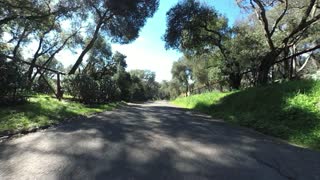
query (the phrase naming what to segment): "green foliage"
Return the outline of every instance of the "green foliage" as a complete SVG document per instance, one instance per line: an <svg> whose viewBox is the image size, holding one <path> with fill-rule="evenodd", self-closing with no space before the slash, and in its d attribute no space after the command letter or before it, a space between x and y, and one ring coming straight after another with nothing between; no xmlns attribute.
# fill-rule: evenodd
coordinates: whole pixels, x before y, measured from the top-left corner
<svg viewBox="0 0 320 180"><path fill-rule="evenodd" d="M74 74L82 62L85 55L88 51L92 49L99 35L106 35L111 41L115 43L126 44L131 42L138 38L140 29L145 25L147 18L152 17L157 9L159 4L159 0L111 0L107 1L101 0L94 0L90 1L84 0L80 0L82 5L79 13L83 15L80 17L93 18L88 20L94 23L89 23L88 30L90 33L87 34L89 38L89 42L85 46L73 67L70 71L70 74ZM78 23L82 19L77 19Z"/></svg>
<svg viewBox="0 0 320 180"><path fill-rule="evenodd" d="M110 101L120 100L120 91L115 81L110 78L112 77L105 76L97 80L86 74L79 74L70 77L66 79L65 78L65 82L66 92L69 94L77 98L82 102L89 104L100 103Z"/></svg>
<svg viewBox="0 0 320 180"><path fill-rule="evenodd" d="M82 102L89 104L95 103L99 103L111 101L124 100L129 100L129 88L131 80L129 74L125 70L126 64L125 57L122 53L117 52L112 56L111 46L101 37L99 37L95 44L94 48L90 52L88 62L82 72L75 75L69 77L64 80L64 85L67 93L77 98Z"/></svg>
<svg viewBox="0 0 320 180"><path fill-rule="evenodd" d="M173 103L187 108L194 109L196 108L198 110L204 111L209 110L206 108L212 104L218 103L220 99L231 93L212 92L207 92L209 93L198 94L200 95L194 95L187 97L180 97L174 100ZM198 105L201 104L200 106ZM208 112L210 111L206 111Z"/></svg>
<svg viewBox="0 0 320 180"><path fill-rule="evenodd" d="M220 15L214 8L207 6L203 4L198 1L192 0L184 0L186 1L181 1L167 12L167 29L165 34L164 39L166 43L166 48L172 48L184 51L196 50L197 51L203 51L204 47L207 47L213 45L221 45L222 36L228 32L227 19Z"/></svg>
<svg viewBox="0 0 320 180"><path fill-rule="evenodd" d="M131 98L129 98L133 101L142 101L154 99L158 98L158 94L159 85L155 80L155 73L151 71L147 70L132 70L129 72L131 76L131 81L130 94Z"/></svg>
<svg viewBox="0 0 320 180"><path fill-rule="evenodd" d="M316 34L320 27L319 22L319 7L316 1L284 1L278 0L274 1L254 0L256 1L238 0L238 4L246 10L245 18L235 23L234 27L228 27L226 18L209 5L200 1L192 0L183 0L179 2L167 12L167 28L164 37L166 44L166 48L172 48L181 51L186 56L194 62L188 63L195 81L194 86L205 86L210 89L210 80L216 83L222 83L229 82L229 89L239 89L244 87L253 86L274 82L280 79L286 79L300 78L305 72L298 68L306 69L303 63L307 61L302 51L311 51L315 54L319 48L319 39ZM214 57L207 61L209 56Z"/></svg>
<svg viewBox="0 0 320 180"><path fill-rule="evenodd" d="M180 82L176 79L174 79L170 81L164 81L160 83L160 87L159 90L158 95L160 99L173 99L177 97L183 93L181 92L185 92L185 89L182 89L181 86Z"/></svg>
<svg viewBox="0 0 320 180"><path fill-rule="evenodd" d="M14 103L15 102L21 100L23 94L25 90L26 83L26 79L25 79L20 66L16 63L11 61L10 62L0 59L0 104Z"/></svg>
<svg viewBox="0 0 320 180"><path fill-rule="evenodd" d="M188 65L188 63L185 57L181 58L178 61L174 62L171 70L172 76L174 80L179 83L180 87L181 88L182 88L185 93L188 93L189 87L189 81L191 78L191 74L192 74L191 70Z"/></svg>
<svg viewBox="0 0 320 180"><path fill-rule="evenodd" d="M78 115L88 115L94 113L101 112L107 110L111 110L117 106L117 103L94 105L87 106L80 103L65 100L59 101L49 96L45 95L38 95L35 97L30 98L29 102L22 105L3 107L0 108L0 132L5 131L12 131L25 129L44 126L56 123L66 118L69 118Z"/></svg>
<svg viewBox="0 0 320 180"><path fill-rule="evenodd" d="M233 38L236 34L232 34L232 29L228 27L226 18L218 13L215 9L201 2L193 0L185 0L180 2L168 11L167 16L167 29L164 38L166 44L166 48L170 48L177 49L184 53L189 58L198 59L206 58L203 56L217 56L214 58L217 69L209 69L207 66L205 70L210 71L210 79L217 79L218 82L224 81L226 76L228 77L228 81L232 89L239 89L242 77L241 72L243 70L239 60L233 57L230 51ZM196 71L197 79L201 81L205 80L206 86L209 86L209 79L198 71Z"/></svg>
<svg viewBox="0 0 320 180"><path fill-rule="evenodd" d="M99 0L95 0L99 8L100 13L109 12L108 15L112 15L111 18L106 18L102 21L104 21L104 25L101 29L105 32L111 37L113 42L123 43L128 43L136 39L139 34L139 30L143 27L145 23L147 18L152 17L157 9L159 4L159 0L111 0L106 2ZM92 12L96 12L92 7L92 3L88 3ZM96 13L93 14L98 17L102 14Z"/></svg>
<svg viewBox="0 0 320 180"><path fill-rule="evenodd" d="M125 101L130 101L130 88L132 84L131 79L131 77L129 73L125 71L118 71L113 77L113 78L115 82L119 88L120 92L120 99L124 100Z"/></svg>
<svg viewBox="0 0 320 180"><path fill-rule="evenodd" d="M32 87L32 91L36 93L47 94L51 94L53 93L51 89L47 83L43 78L38 78L35 83L34 83ZM51 79L47 79L48 83L52 86L50 87L56 87L53 85L57 82L53 82L53 80Z"/></svg>
<svg viewBox="0 0 320 180"><path fill-rule="evenodd" d="M78 74L80 75L76 75L71 84L72 89L71 89L70 93L72 93L81 99L81 101L85 102L86 103L93 103L97 100L98 96L97 94L98 92L98 83L91 77L85 74Z"/></svg>
<svg viewBox="0 0 320 180"><path fill-rule="evenodd" d="M320 149L320 81L291 81L286 83L270 85L264 87L250 88L246 90L229 93L221 93L215 92L192 96L185 98L178 98L172 103L185 107L202 111L211 115L215 118L221 118L229 122L252 128L264 133L285 139L293 143L316 149Z"/></svg>

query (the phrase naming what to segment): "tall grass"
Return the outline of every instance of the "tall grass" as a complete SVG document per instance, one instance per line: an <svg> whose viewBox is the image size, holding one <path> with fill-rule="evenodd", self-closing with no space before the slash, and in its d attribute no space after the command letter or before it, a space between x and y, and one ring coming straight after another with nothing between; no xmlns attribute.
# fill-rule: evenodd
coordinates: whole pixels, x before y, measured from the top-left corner
<svg viewBox="0 0 320 180"><path fill-rule="evenodd" d="M56 99L46 95L37 95L37 96L30 98L28 103L20 105L5 107L0 107L0 132L7 131L14 131L37 127L45 126L51 124L56 123L66 118L79 115L88 115L94 113L101 112L107 110L111 110L118 104L113 103L101 105L89 106L79 103L65 100L59 101Z"/></svg>
<svg viewBox="0 0 320 180"><path fill-rule="evenodd" d="M201 111L210 115L215 118L221 118L231 123L252 128L263 133L278 137L288 141L292 143L297 144L315 149L320 149L320 82L312 81L292 81L287 83L269 85L264 87L252 88L240 91L229 93L221 93L215 92L202 94L174 100L173 103L184 107Z"/></svg>

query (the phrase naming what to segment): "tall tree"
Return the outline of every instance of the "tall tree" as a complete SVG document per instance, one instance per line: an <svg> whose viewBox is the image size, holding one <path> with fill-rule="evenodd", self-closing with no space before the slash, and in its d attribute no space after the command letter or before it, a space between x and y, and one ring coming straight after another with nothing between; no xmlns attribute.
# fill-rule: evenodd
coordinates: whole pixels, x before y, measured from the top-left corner
<svg viewBox="0 0 320 180"><path fill-rule="evenodd" d="M158 0L111 0L107 1L101 0L83 0L82 2L84 6L84 11L92 16L94 21L93 24L93 31L89 32L91 38L85 46L78 58L76 62L68 74L73 74L77 69L83 60L84 57L94 45L95 42L101 33L111 38L113 42L124 44L129 43L137 38L139 34L139 30L143 27L146 21L146 18L153 16L158 7Z"/></svg>
<svg viewBox="0 0 320 180"><path fill-rule="evenodd" d="M231 30L228 26L227 19L221 15L213 8L203 4L195 0L184 0L172 8L167 12L167 29L164 38L166 44L166 48L173 48L181 51L188 55L211 53L219 50L223 58L225 67L223 71L229 76L230 86L235 89L239 89L242 76L240 66L238 62L230 56L230 52L227 45L232 36Z"/></svg>
<svg viewBox="0 0 320 180"><path fill-rule="evenodd" d="M188 96L189 90L189 82L191 79L191 70L189 66L187 65L187 61L184 57L182 58L181 58L177 61L173 63L172 70L171 69L172 77L172 78L177 80L180 84L180 86L185 88L185 95Z"/></svg>
<svg viewBox="0 0 320 180"><path fill-rule="evenodd" d="M268 45L268 52L261 58L261 62L258 68L259 73L258 76L258 80L259 84L267 84L271 67L277 62L286 60L293 57L298 56L307 52L310 52L320 48L319 42L313 42L312 45L302 51L296 52L291 51L289 55L289 49L298 43L304 36L307 30L319 22L320 17L319 6L320 1L318 0L297 1L281 0L237 0L238 4L243 8L247 10L252 11L256 14L264 33L265 39ZM301 14L301 17L296 17L295 22L290 24L292 28L285 28L290 25L284 21L286 17L292 15L289 11L295 8L295 13ZM278 13L274 15L269 12L275 8L278 8ZM275 35L279 32L283 31L286 30L282 37ZM298 8L300 12L297 11Z"/></svg>

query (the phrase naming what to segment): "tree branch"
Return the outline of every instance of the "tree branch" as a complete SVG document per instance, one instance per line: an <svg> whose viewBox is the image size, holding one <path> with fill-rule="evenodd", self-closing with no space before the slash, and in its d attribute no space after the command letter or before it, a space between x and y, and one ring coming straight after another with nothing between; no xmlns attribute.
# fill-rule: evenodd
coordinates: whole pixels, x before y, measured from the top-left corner
<svg viewBox="0 0 320 180"><path fill-rule="evenodd" d="M52 72L58 74L66 75L66 73L55 70L48 68L35 64L34 66L38 68L44 69ZM19 58L5 55L3 55L3 57L14 60L16 60L28 65L31 65L31 63L23 60Z"/></svg>
<svg viewBox="0 0 320 180"><path fill-rule="evenodd" d="M79 31L76 31L67 38L65 40L61 46L52 54L51 55L42 66L43 67L47 66L53 59L55 56L57 54L62 50L70 39L76 35ZM45 72L41 72L41 69L37 69L36 73L35 73L31 79L31 83L34 80L37 75L38 74L40 74L38 73L42 74Z"/></svg>
<svg viewBox="0 0 320 180"><path fill-rule="evenodd" d="M271 50L275 50L275 48L274 44L272 40L272 34L270 32L269 27L269 23L266 15L266 11L262 2L260 1L262 0L252 0L258 5L260 13L254 5L252 1L250 1L252 8L254 8L257 15L260 21L264 28L265 34L265 36L267 39L268 44Z"/></svg>
<svg viewBox="0 0 320 180"><path fill-rule="evenodd" d="M279 17L276 21L272 28L270 35L273 36L274 33L278 25L285 15L288 9L288 0L285 0L284 4L285 2L285 8L281 15Z"/></svg>
<svg viewBox="0 0 320 180"><path fill-rule="evenodd" d="M298 33L308 27L315 22L320 19L320 14L311 19L312 20L307 21L308 17L309 17L312 10L315 5L316 1L317 0L310 0L310 3L307 9L298 26L283 40L283 42L286 46L287 45L290 39Z"/></svg>
<svg viewBox="0 0 320 180"><path fill-rule="evenodd" d="M306 66L310 59L311 59L312 53L311 53L305 61L303 65L297 70L297 73L301 72Z"/></svg>
<svg viewBox="0 0 320 180"><path fill-rule="evenodd" d="M315 47L304 50L294 54L288 57L286 57L282 59L275 62L274 64L279 63L284 61L298 56L306 53L314 51L318 49L320 49L320 44L318 45L315 46Z"/></svg>
<svg viewBox="0 0 320 180"><path fill-rule="evenodd" d="M69 74L74 74L76 70L77 70L79 66L82 62L84 57L89 50L94 46L94 44L98 37L99 33L99 32L101 28L104 24L107 21L113 17L113 15L111 14L107 17L108 10L103 15L101 19L100 17L98 24L96 26L95 33L94 31L93 37L81 53L76 62L70 71Z"/></svg>
<svg viewBox="0 0 320 180"><path fill-rule="evenodd" d="M16 57L19 49L20 47L20 45L22 41L25 37L27 33L27 27L24 27L24 29L21 35L20 36L18 41L13 51L13 56Z"/></svg>

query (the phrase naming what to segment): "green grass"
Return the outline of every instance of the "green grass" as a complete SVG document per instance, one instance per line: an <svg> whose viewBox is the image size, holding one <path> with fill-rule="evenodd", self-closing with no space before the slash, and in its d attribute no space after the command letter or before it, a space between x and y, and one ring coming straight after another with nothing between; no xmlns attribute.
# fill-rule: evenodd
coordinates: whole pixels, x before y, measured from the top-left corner
<svg viewBox="0 0 320 180"><path fill-rule="evenodd" d="M90 114L104 111L111 110L116 107L119 103L112 103L100 105L94 105L90 106L75 102L63 100L59 101L56 99L46 95L37 95L37 96L30 98L26 104L18 105L10 107L0 107L0 132L7 131L15 131L44 126L54 124L64 119L79 115L83 115L85 116Z"/></svg>
<svg viewBox="0 0 320 180"><path fill-rule="evenodd" d="M281 138L295 144L311 148L320 150L320 82L312 81L293 81L285 83L269 85L264 87L254 88L250 88L245 90L229 93L222 93L216 92L208 93L192 96L185 98L178 98L172 102L180 106L201 111L210 115L215 118L221 118L228 122L251 128L266 134Z"/></svg>

